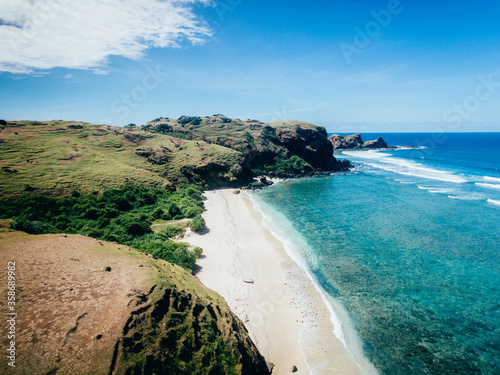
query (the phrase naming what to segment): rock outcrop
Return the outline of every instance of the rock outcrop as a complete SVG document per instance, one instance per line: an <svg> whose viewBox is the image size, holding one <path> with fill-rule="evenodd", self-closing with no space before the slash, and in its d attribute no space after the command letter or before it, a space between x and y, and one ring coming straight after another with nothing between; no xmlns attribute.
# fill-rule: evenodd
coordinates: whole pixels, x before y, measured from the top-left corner
<svg viewBox="0 0 500 375"><path fill-rule="evenodd" d="M276 128L276 134L281 143L288 151L291 155L297 155L313 167L325 171L338 171L341 167L333 155L333 145L328 141L326 129L306 122L288 121L283 122L278 122L269 124Z"/></svg>
<svg viewBox="0 0 500 375"><path fill-rule="evenodd" d="M328 138L332 145L334 149L354 149L363 147L363 142L360 134L356 134L347 136L343 136L334 134Z"/></svg>
<svg viewBox="0 0 500 375"><path fill-rule="evenodd" d="M384 140L380 137L374 140L363 142L362 138L360 134L355 134L346 136L342 136L337 134L333 134L328 138L332 145L334 150L360 149L381 149L390 148Z"/></svg>
<svg viewBox="0 0 500 375"><path fill-rule="evenodd" d="M375 140L363 142L363 148L370 148L374 149L388 148L388 146L386 142L380 137L379 137Z"/></svg>

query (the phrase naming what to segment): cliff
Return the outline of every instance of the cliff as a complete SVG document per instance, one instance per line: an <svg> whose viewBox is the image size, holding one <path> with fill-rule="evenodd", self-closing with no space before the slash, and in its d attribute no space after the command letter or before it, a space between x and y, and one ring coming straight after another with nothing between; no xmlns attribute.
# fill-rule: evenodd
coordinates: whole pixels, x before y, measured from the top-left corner
<svg viewBox="0 0 500 375"><path fill-rule="evenodd" d="M124 246L77 235L29 235L2 227L0 231L0 259L4 264L15 259L17 299L16 311L19 317L16 327L16 373L33 374L151 374L156 373L182 375L203 374L270 374L266 362L257 350L243 324L229 309L222 297L206 288L180 267L155 259ZM1 295L7 295L7 281L1 285ZM1 312L5 315L6 303Z"/></svg>
<svg viewBox="0 0 500 375"><path fill-rule="evenodd" d="M160 132L174 136L181 136L187 139L201 141L222 146L239 152L244 158L242 168L248 165L254 171L266 167L272 169L275 165L277 157L284 156L289 158L294 156L302 161L302 165L307 172L319 169L333 172L342 169L343 165L337 161L333 155L333 148L328 141L326 128L309 123L297 121L281 121L267 124L256 120L242 120L228 118L222 115L215 115L201 118L184 116L178 119L158 118L144 125L142 129L152 132Z"/></svg>
<svg viewBox="0 0 500 375"><path fill-rule="evenodd" d="M281 121L268 124L276 129L276 134L281 143L288 151L292 155L297 155L313 167L321 169L325 171L338 171L343 167L333 156L333 148L331 142L328 141L326 129L307 122L291 121Z"/></svg>
<svg viewBox="0 0 500 375"><path fill-rule="evenodd" d="M342 136L337 134L332 134L328 139L331 143L334 150L355 149L376 149L387 148L389 147L385 141L380 137L374 140L363 142L362 138L360 134L355 134L346 136Z"/></svg>

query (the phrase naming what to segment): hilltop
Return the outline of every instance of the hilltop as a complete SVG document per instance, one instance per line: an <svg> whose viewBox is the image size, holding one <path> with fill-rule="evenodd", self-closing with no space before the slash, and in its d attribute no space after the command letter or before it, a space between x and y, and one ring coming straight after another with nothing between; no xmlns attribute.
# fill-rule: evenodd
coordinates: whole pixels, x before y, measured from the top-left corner
<svg viewBox="0 0 500 375"><path fill-rule="evenodd" d="M16 311L20 317L16 325L16 373L23 374L137 374L142 373L187 374L270 374L267 364L249 337L244 325L230 310L222 297L202 285L180 267L138 252L128 247L79 235L33 235L5 229L0 226L0 258L4 264L15 259L16 295ZM7 281L0 290L2 298L7 301ZM8 309L4 303L1 312L5 317Z"/></svg>
<svg viewBox="0 0 500 375"><path fill-rule="evenodd" d="M132 184L162 189L173 189L182 183L195 184L205 187L240 186L249 183L256 174L272 174L286 176L309 174L320 171L338 171L346 166L333 158L333 149L324 128L306 122L288 121L268 124L253 120L231 119L221 115L202 117L183 116L178 119L159 118L140 126L117 127L79 122L57 121L10 121L0 126L0 165L2 169L0 183L0 198L32 192L52 196L67 196L74 192L81 194L101 193L106 190Z"/></svg>

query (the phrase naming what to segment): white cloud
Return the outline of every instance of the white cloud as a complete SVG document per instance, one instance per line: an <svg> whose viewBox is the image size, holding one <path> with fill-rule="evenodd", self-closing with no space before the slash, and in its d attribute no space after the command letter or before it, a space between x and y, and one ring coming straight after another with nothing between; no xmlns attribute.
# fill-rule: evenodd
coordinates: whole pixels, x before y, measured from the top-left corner
<svg viewBox="0 0 500 375"><path fill-rule="evenodd" d="M72 74L67 74L63 76L63 79L69 79L73 78Z"/></svg>
<svg viewBox="0 0 500 375"><path fill-rule="evenodd" d="M17 0L0 2L0 71L15 73L26 73L58 67L81 69L97 68L106 66L110 55L117 55L136 60L142 56L149 47L179 47L184 40L194 44L203 43L206 38L211 35L210 29L197 19L190 7L195 3L210 4L210 0L89 0L80 1L60 0Z"/></svg>

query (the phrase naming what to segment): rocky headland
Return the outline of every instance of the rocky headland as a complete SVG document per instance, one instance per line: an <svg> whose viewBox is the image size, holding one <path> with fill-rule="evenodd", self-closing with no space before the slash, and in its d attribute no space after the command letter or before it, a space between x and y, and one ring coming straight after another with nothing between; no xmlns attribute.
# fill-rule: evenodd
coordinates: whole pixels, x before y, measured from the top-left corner
<svg viewBox="0 0 500 375"><path fill-rule="evenodd" d="M392 149L396 147L390 146L385 142L383 138L379 137L375 140L363 141L360 134L355 134L346 136L342 136L337 134L333 134L328 138L332 145L334 150L361 149Z"/></svg>

